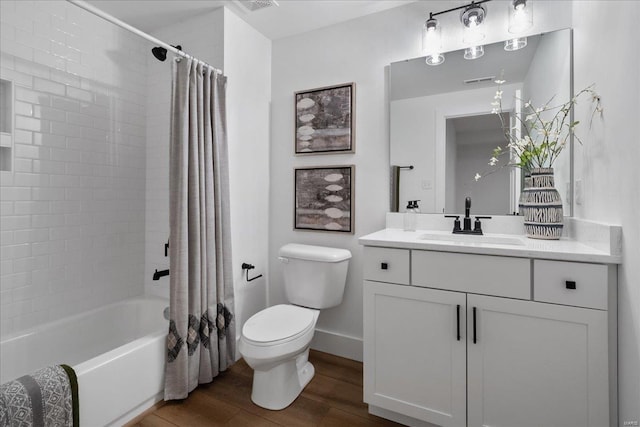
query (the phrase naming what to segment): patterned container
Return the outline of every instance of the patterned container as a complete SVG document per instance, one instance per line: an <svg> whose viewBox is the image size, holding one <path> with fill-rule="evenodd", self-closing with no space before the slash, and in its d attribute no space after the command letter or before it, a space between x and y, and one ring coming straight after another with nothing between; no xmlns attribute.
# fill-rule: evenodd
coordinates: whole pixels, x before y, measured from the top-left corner
<svg viewBox="0 0 640 427"><path fill-rule="evenodd" d="M554 173L553 168L536 168L531 170L530 176L526 177L519 204L520 212L524 217L525 230L527 237L538 239L557 240L561 238L563 226L563 204L559 193L554 186Z"/></svg>

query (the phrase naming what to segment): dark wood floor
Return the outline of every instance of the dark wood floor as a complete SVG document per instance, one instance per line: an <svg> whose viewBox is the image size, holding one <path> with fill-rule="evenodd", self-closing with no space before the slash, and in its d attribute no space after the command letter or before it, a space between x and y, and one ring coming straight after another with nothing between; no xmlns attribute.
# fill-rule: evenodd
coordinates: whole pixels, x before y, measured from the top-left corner
<svg viewBox="0 0 640 427"><path fill-rule="evenodd" d="M208 426L260 427L275 426L397 426L398 424L368 414L366 405L362 401L362 363L312 350L309 359L315 365L316 375L293 404L281 411L270 411L257 406L251 402L252 371L242 359L215 379L213 383L200 386L184 401L170 402L148 414L131 425L139 427Z"/></svg>

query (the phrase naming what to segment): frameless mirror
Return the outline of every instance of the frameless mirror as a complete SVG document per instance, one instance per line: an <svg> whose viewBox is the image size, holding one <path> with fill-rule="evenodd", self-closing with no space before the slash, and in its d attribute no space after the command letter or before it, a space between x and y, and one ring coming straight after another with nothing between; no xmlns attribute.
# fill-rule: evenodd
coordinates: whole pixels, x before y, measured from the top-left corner
<svg viewBox="0 0 640 427"><path fill-rule="evenodd" d="M503 119L514 129L520 121L524 102L529 101L535 106L541 106L551 100L551 106L569 101L572 93L571 65L572 49L571 29L566 29L529 37L526 48L515 51L504 51L504 41L485 46L485 55L475 60L464 60L463 50L445 53L446 61L438 66L427 66L424 57L392 63L389 70L390 128L390 166L414 166L397 170L395 182L397 207L403 212L408 200L420 200L421 211L429 213L464 213L464 199L468 196L472 198L472 213L502 215L516 213L521 184L520 169L507 167L496 171L488 163L496 146L505 146L506 142L499 117L491 112L498 79L507 81L501 86ZM554 165L556 187L563 197L565 214L571 214L571 149L565 149ZM475 179L476 172L484 176L480 180Z"/></svg>

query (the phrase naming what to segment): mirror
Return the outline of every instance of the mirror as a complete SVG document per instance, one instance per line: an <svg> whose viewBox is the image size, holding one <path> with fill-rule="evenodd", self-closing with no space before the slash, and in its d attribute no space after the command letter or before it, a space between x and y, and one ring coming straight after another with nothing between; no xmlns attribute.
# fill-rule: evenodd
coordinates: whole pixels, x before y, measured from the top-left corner
<svg viewBox="0 0 640 427"><path fill-rule="evenodd" d="M519 169L508 167L486 174L494 169L488 163L496 146L504 147L506 142L498 115L491 113L491 103L498 87L494 80L502 79L507 82L501 86L503 119L512 127L517 128L524 102L531 101L533 106L542 106L553 98L551 106L568 101L572 93L571 78L572 37L570 28L529 37L526 48L515 51L504 51L504 42L485 45L485 55L475 60L464 60L463 50L445 53L445 62L438 66L427 66L424 57L392 63L389 70L390 152L391 166L414 166L397 171L397 203L399 211L403 212L408 200L420 200L421 213L462 213L465 196L472 197L472 214L504 215L516 213L522 178ZM554 164L556 186L563 198L565 215L571 215L572 163L571 148L564 150ZM484 176L478 180L474 179L476 172Z"/></svg>

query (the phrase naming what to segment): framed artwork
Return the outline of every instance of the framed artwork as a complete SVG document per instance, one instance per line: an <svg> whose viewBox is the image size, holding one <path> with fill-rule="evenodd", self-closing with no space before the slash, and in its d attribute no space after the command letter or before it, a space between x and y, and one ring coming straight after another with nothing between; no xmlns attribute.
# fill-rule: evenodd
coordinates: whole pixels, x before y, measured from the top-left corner
<svg viewBox="0 0 640 427"><path fill-rule="evenodd" d="M295 198L294 205L294 230L304 230L328 231L354 233L354 207L353 202L355 170L355 165L341 166L295 168L294 175Z"/></svg>
<svg viewBox="0 0 640 427"><path fill-rule="evenodd" d="M339 85L295 92L295 155L320 154L355 153L355 129L354 124L355 102L355 83L348 83Z"/></svg>

